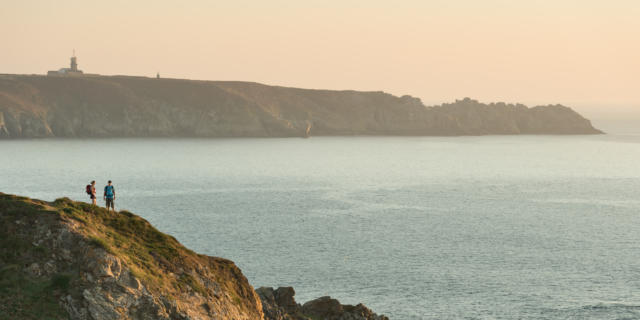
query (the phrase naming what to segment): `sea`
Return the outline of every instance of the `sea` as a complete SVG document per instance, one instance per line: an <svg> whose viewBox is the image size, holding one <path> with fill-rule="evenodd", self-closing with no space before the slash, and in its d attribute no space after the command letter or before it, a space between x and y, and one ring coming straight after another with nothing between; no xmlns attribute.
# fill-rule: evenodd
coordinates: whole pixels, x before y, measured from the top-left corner
<svg viewBox="0 0 640 320"><path fill-rule="evenodd" d="M640 133L581 136L374 137L334 137L243 139L57 139L0 141L0 192L48 200L64 197L89 202L84 186L96 179L99 193L108 180L113 180L117 195L116 208L133 211L196 252L231 259L240 267L253 286L294 286L299 303L327 295L349 304L361 303L393 319L640 319Z"/></svg>

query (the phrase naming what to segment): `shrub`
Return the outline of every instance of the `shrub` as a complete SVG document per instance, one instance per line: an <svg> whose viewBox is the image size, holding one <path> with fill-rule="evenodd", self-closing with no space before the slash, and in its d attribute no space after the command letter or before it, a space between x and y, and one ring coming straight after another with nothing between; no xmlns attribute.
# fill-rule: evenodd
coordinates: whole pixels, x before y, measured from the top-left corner
<svg viewBox="0 0 640 320"><path fill-rule="evenodd" d="M60 290L66 292L67 292L69 288L71 280L71 276L66 274L57 274L52 277L50 284L50 288Z"/></svg>

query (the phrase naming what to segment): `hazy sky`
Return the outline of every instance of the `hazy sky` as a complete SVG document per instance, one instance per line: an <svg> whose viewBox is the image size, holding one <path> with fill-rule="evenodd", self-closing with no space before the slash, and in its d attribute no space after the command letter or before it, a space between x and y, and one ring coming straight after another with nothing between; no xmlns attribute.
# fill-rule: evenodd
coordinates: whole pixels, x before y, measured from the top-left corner
<svg viewBox="0 0 640 320"><path fill-rule="evenodd" d="M440 0L402 1L349 0L191 1L63 1L2 0L0 12L0 73L42 73L65 66L75 47L80 68L89 73L155 76L157 70L165 77L218 80L244 80L279 85L311 88L380 90L399 95L408 94L420 97L427 104L441 103L468 96L483 101L522 102L528 104L561 103L584 109L594 108L640 109L640 0Z"/></svg>

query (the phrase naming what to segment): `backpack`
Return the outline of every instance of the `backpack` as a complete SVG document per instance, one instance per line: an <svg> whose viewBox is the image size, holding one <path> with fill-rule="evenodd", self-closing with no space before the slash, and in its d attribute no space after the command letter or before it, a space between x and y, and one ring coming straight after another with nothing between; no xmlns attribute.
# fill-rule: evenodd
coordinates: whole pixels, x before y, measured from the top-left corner
<svg viewBox="0 0 640 320"><path fill-rule="evenodd" d="M89 195L93 194L92 193L92 187L90 184L86 186L86 193Z"/></svg>

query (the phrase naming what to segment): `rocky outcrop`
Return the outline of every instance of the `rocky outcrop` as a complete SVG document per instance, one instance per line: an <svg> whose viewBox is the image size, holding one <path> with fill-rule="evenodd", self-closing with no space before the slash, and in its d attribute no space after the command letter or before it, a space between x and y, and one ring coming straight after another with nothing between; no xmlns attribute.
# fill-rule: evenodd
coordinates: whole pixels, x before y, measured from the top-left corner
<svg viewBox="0 0 640 320"><path fill-rule="evenodd" d="M241 272L231 261L197 254L180 245L174 238L159 232L143 219L125 211L114 213L93 206L64 199L48 202L13 196L0 193L0 312L6 319L85 319L89 320L126 319L263 319L262 306L255 292Z"/></svg>
<svg viewBox="0 0 640 320"><path fill-rule="evenodd" d="M473 135L496 134L596 134L602 132L592 127L590 122L569 108L557 105L530 107L501 103L483 104L471 99L464 99L451 103L427 108L419 99L408 96L397 97L383 92L366 92L297 89L242 82L202 81L115 76L53 77L39 76L0 75L0 138L73 137L297 137L313 135Z"/></svg>
<svg viewBox="0 0 640 320"><path fill-rule="evenodd" d="M312 300L301 305L294 300L295 290L291 287L282 287L275 289L268 287L262 287L256 290L262 302L263 310L265 316L265 320L316 320L320 319L325 320L389 320L386 316L376 314L361 303L355 306L342 304L337 300L327 296Z"/></svg>

